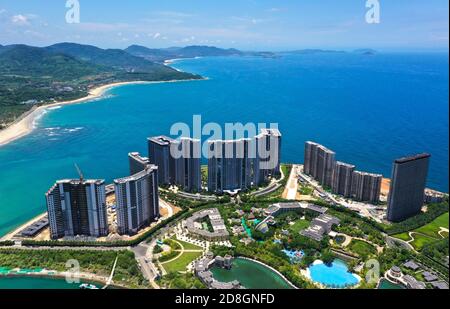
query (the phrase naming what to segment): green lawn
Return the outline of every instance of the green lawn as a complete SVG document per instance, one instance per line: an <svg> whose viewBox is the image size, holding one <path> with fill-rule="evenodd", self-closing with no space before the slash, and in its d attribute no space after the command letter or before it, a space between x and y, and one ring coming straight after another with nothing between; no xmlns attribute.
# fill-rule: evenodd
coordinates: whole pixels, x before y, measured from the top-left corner
<svg viewBox="0 0 450 309"><path fill-rule="evenodd" d="M411 238L408 233L409 232L403 232L405 233L398 234L391 236L405 241L409 241Z"/></svg>
<svg viewBox="0 0 450 309"><path fill-rule="evenodd" d="M441 237L438 233L441 227L449 229L449 214L448 212L440 216L433 221L426 225L414 230L416 232L421 233L434 238L440 239Z"/></svg>
<svg viewBox="0 0 450 309"><path fill-rule="evenodd" d="M183 246L185 250L203 250L203 248L199 246L183 241L176 239L174 239L178 242Z"/></svg>
<svg viewBox="0 0 450 309"><path fill-rule="evenodd" d="M294 225L290 226L289 229L291 232L296 234L300 232L302 230L307 228L310 224L310 222L309 221L300 219L301 220L297 220Z"/></svg>
<svg viewBox="0 0 450 309"><path fill-rule="evenodd" d="M372 245L364 241L358 240L353 239L349 245L348 248L354 253L361 257L365 258L369 256L377 253L377 252L376 248Z"/></svg>
<svg viewBox="0 0 450 309"><path fill-rule="evenodd" d="M185 252L178 258L168 263L164 263L162 264L167 273L183 271L185 271L188 264L192 262L195 259L201 256L203 252Z"/></svg>
<svg viewBox="0 0 450 309"><path fill-rule="evenodd" d="M433 238L418 234L413 234L414 239L415 240L410 243L417 251L420 251L423 247L424 245L438 241L434 238Z"/></svg>
<svg viewBox="0 0 450 309"><path fill-rule="evenodd" d="M412 234L414 240L410 243L415 249L419 251L427 244L438 240L443 238L438 234L441 227L449 229L449 214L448 212L438 217L433 221L423 226L412 231L413 232L417 232ZM404 233L393 235L393 237L403 240L408 241L411 239L408 234L408 232L404 232ZM448 238L448 233L446 232L441 233L444 237Z"/></svg>

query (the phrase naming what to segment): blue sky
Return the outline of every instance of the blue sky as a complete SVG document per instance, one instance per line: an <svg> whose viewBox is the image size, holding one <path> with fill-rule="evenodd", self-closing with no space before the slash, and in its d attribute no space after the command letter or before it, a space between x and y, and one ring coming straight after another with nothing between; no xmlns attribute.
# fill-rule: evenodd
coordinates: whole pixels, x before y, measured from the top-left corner
<svg viewBox="0 0 450 309"><path fill-rule="evenodd" d="M32 45L43 46L63 41L77 42L111 48L123 48L133 43L153 47L183 46L196 44L238 48L249 50L279 50L309 48L334 48L338 49L371 48L389 50L448 50L449 39L448 20L448 0L379 0L381 17L380 24L368 24L365 19L366 11L366 0L171 0L158 1L154 0L79 0L81 22L77 24L66 23L66 0L0 0L0 44L24 43Z"/></svg>

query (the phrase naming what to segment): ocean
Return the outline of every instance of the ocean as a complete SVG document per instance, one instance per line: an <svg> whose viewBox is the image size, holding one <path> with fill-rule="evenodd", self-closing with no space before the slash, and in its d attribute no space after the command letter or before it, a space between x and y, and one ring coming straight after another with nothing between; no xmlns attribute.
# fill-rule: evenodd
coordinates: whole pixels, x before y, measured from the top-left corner
<svg viewBox="0 0 450 309"><path fill-rule="evenodd" d="M123 86L109 90L105 98L94 102L67 106L50 110L37 121L35 130L29 135L0 148L0 236L45 210L45 193L57 179L77 177L75 163L81 168L86 178L102 178L109 182L128 173L128 152L139 151L147 156L146 137L155 135L168 134L173 123L180 122L192 124L193 114L201 115L203 123L277 123L282 134L282 162L303 162L304 141L309 140L317 141L336 151L338 160L357 165L358 170L380 173L389 178L393 160L406 155L427 151L432 155L428 181L429 187L448 192L448 153L449 123L448 54L378 54L373 56L349 53L331 54L285 55L278 58L234 57L211 57L178 61L173 64L178 69L203 75L210 79L199 81Z"/></svg>

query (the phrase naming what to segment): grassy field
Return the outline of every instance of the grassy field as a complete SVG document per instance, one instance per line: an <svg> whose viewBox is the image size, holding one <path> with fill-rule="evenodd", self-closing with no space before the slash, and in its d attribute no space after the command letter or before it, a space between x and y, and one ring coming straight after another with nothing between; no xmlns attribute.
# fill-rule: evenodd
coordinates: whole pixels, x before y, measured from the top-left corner
<svg viewBox="0 0 450 309"><path fill-rule="evenodd" d="M349 245L348 248L354 253L361 257L365 258L369 256L377 253L377 252L376 248L372 245L364 241L358 240L353 239Z"/></svg>
<svg viewBox="0 0 450 309"><path fill-rule="evenodd" d="M302 230L307 228L310 224L310 222L309 221L300 219L301 220L297 220L294 225L290 226L289 229L291 232L296 234L300 232Z"/></svg>
<svg viewBox="0 0 450 309"><path fill-rule="evenodd" d="M441 227L449 229L449 213L447 212L437 218L433 221L423 226L412 231L414 240L409 243L415 248L415 249L419 251L427 244L443 238L438 233ZM409 241L411 238L407 232L404 233L393 235L393 237L406 241ZM441 232L442 236L448 238L448 232Z"/></svg>
<svg viewBox="0 0 450 309"><path fill-rule="evenodd" d="M440 239L442 237L437 233L439 232L441 227L449 229L449 214L448 212L440 216L430 223L415 230L413 231L432 237Z"/></svg>
<svg viewBox="0 0 450 309"><path fill-rule="evenodd" d="M186 250L201 250L199 251L203 250L203 248L199 246L183 241L176 239L176 241L180 243L184 248Z"/></svg>
<svg viewBox="0 0 450 309"><path fill-rule="evenodd" d="M184 252L181 256L174 260L170 262L162 264L167 273L177 272L181 271L185 271L188 264L192 262L194 260L202 255L202 252L198 251L200 252Z"/></svg>
<svg viewBox="0 0 450 309"><path fill-rule="evenodd" d="M425 245L436 241L437 239L426 236L419 234L413 234L414 239L410 244L418 251L420 251L423 247Z"/></svg>

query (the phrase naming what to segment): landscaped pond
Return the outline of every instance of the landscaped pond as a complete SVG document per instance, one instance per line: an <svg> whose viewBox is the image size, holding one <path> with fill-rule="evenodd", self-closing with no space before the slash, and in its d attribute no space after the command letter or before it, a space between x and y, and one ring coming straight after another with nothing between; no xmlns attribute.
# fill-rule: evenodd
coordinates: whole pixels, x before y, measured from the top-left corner
<svg viewBox="0 0 450 309"><path fill-rule="evenodd" d="M378 287L378 289L405 289L405 287L404 286L400 284L396 284L391 282L388 280L383 278L383 279L380 280Z"/></svg>
<svg viewBox="0 0 450 309"><path fill-rule="evenodd" d="M349 272L347 264L343 260L335 259L331 265L324 264L323 262L318 260L313 263L308 269L311 280L317 283L319 283L331 288L343 288L353 286L359 283L360 277L353 273Z"/></svg>
<svg viewBox="0 0 450 309"><path fill-rule="evenodd" d="M222 282L229 282L237 280L246 288L251 289L291 289L292 287L278 274L269 268L254 261L240 258L237 258L233 260L232 268L230 270L214 267L211 270L215 279Z"/></svg>

